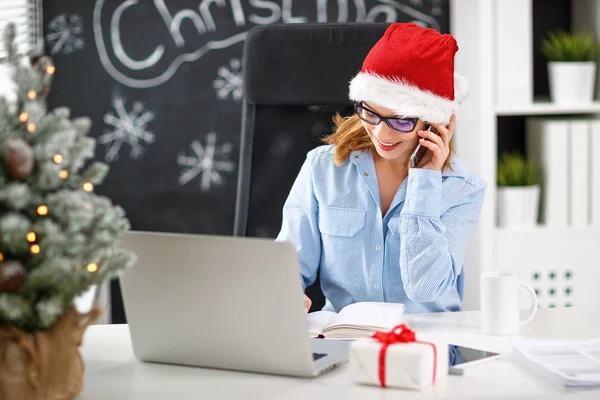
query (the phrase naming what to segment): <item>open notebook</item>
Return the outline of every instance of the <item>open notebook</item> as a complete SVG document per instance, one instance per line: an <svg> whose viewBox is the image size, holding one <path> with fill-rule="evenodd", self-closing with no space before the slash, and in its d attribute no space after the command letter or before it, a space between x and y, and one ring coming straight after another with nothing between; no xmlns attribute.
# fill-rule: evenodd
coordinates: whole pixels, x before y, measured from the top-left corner
<svg viewBox="0 0 600 400"><path fill-rule="evenodd" d="M351 304L345 307L338 313L327 311L318 311L307 314L307 322L309 335L313 337L322 335L328 338L353 339L370 336L374 332L382 330L386 331L401 323L407 323L404 317L405 305L397 303L369 302L361 302Z"/></svg>

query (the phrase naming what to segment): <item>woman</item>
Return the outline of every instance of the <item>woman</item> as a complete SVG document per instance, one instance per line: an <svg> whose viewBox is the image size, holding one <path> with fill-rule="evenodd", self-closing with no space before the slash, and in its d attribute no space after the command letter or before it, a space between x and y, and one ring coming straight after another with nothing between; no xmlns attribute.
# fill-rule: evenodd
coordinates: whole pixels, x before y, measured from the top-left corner
<svg viewBox="0 0 600 400"><path fill-rule="evenodd" d="M464 80L454 74L454 57L458 47L453 37L409 23L396 23L391 25L367 55L361 70L350 82L350 98L355 102L356 114L347 118L336 117L336 131L324 140L328 143L309 152L283 208L283 224L277 240L294 242L298 252L304 288L313 283L320 271L321 286L326 299L324 310L337 311L350 303L368 301L405 303L408 313L461 310L460 282L463 272L463 260L468 241L477 222L486 187L485 183L471 172L454 156L451 139L454 132L456 110L466 91ZM409 158L419 143L428 150L414 168L410 168ZM306 297L305 305L310 308L310 300ZM435 128L438 134L428 130L429 126Z"/></svg>

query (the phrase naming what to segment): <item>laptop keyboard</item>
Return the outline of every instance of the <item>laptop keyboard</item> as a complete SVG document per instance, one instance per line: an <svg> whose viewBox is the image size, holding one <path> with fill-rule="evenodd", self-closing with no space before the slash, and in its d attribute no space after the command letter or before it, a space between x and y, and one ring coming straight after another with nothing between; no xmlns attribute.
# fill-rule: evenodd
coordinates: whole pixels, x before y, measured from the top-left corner
<svg viewBox="0 0 600 400"><path fill-rule="evenodd" d="M327 355L328 354L320 353L312 353L313 357L313 361L315 361Z"/></svg>

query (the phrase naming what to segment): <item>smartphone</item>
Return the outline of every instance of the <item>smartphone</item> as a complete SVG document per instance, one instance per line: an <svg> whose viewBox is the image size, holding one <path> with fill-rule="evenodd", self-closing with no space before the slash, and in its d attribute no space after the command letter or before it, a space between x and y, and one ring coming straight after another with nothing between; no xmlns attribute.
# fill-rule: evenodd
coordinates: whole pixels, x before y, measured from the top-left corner
<svg viewBox="0 0 600 400"><path fill-rule="evenodd" d="M416 168L419 164L423 156L428 149L426 148L428 147L423 146L419 143L411 155L410 160L411 166L412 168ZM436 129L431 126L432 125L427 124L426 130L433 132L439 135L439 134Z"/></svg>

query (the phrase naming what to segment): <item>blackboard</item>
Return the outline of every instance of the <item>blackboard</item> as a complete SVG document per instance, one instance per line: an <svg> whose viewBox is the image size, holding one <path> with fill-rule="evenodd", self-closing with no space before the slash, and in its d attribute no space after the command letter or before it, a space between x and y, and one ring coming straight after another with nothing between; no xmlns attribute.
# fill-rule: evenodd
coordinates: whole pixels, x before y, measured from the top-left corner
<svg viewBox="0 0 600 400"><path fill-rule="evenodd" d="M379 22L412 21L445 32L449 31L449 0L170 0L52 0L43 2L43 29L46 53L52 57L57 67L49 102L50 107L68 106L74 116L88 116L93 120L91 135L97 139L96 158L108 162L111 168L106 180L96 191L124 207L133 229L174 232L220 234L229 235L233 232L242 95L241 64L243 40L253 26L279 23L375 21Z"/></svg>

